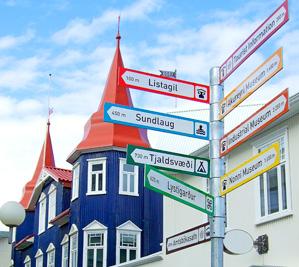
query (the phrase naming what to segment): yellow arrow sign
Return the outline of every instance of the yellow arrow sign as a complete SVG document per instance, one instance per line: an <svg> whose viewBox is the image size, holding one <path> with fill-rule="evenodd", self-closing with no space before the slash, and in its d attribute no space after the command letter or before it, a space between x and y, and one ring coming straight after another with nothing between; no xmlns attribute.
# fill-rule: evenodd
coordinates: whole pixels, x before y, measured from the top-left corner
<svg viewBox="0 0 299 267"><path fill-rule="evenodd" d="M223 99L220 104L219 119L223 118L259 88L266 82L270 79L283 68L282 53L282 48L280 48L273 54L244 80Z"/></svg>
<svg viewBox="0 0 299 267"><path fill-rule="evenodd" d="M253 157L238 166L223 176L221 178L221 183L220 194L224 195L257 177L263 173L278 165L280 162L280 147L278 142L273 144L269 147Z"/></svg>

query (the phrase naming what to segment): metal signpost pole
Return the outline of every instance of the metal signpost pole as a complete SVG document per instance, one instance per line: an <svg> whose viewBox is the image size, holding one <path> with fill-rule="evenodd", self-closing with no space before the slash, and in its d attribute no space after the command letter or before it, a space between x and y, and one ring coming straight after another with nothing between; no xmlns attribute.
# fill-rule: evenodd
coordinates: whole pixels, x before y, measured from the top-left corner
<svg viewBox="0 0 299 267"><path fill-rule="evenodd" d="M223 245L225 222L225 202L224 198L220 196L220 177L224 175L224 161L220 157L220 140L224 134L224 122L218 119L219 111L219 104L224 96L223 87L220 83L220 67L213 67L210 71L210 137L210 162L211 166L210 189L210 193L214 198L214 216L210 219L211 231L211 267L223 267Z"/></svg>

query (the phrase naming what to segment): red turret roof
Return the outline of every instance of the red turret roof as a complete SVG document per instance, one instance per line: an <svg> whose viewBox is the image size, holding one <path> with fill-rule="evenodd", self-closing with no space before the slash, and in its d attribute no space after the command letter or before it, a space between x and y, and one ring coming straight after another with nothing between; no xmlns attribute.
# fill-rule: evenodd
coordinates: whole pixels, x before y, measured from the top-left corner
<svg viewBox="0 0 299 267"><path fill-rule="evenodd" d="M132 106L132 102L129 89L119 86L118 81L118 75L119 67L123 67L123 63L120 48L120 35L118 34L116 38L117 40L117 46L111 67L108 76L101 101L97 111L91 115L85 126L83 139L69 157L67 162L73 163L83 151L93 151L99 148L112 147L121 147L125 148L128 144L138 145L148 147L149 143L147 137L146 131L137 128L104 122L104 103L107 102L119 104L128 106Z"/></svg>
<svg viewBox="0 0 299 267"><path fill-rule="evenodd" d="M28 207L31 196L43 167L50 167L55 168L55 163L50 133L50 123L48 120L47 127L46 138L44 143L42 147L38 162L34 173L32 179L28 182L26 184L23 190L23 194L22 198L20 202L24 207L26 210Z"/></svg>

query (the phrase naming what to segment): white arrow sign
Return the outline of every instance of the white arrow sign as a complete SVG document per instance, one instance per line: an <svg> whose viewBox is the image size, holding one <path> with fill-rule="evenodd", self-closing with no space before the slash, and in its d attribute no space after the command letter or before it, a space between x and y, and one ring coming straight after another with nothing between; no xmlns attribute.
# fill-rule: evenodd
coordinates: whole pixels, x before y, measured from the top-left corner
<svg viewBox="0 0 299 267"><path fill-rule="evenodd" d="M123 124L128 126L132 126L171 133L176 134L197 138L205 140L209 140L209 126L208 122L196 120L191 119L152 111L109 103L105 103L104 108L104 121L109 122Z"/></svg>
<svg viewBox="0 0 299 267"><path fill-rule="evenodd" d="M288 111L288 90L286 89L281 93L256 112L243 122L228 133L224 135L220 142L221 149L220 153L222 157L223 156L247 140L252 136L259 131L263 129L272 122L284 114Z"/></svg>

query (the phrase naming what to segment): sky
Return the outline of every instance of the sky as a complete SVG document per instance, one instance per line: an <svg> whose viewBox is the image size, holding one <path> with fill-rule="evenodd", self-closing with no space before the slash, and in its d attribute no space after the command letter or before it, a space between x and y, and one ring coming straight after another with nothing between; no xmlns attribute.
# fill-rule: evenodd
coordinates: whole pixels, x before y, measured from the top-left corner
<svg viewBox="0 0 299 267"><path fill-rule="evenodd" d="M238 47L283 1L279 0L260 1L256 0L207 1L203 0L134 0L113 0L109 1L97 0L53 0L49 1L17 0L0 0L0 98L0 206L7 201L21 199L23 187L32 177L45 138L48 106L53 107L54 112L51 116L51 136L57 167L72 169L65 160L82 138L85 123L98 106L115 50L118 16L120 15L121 50L125 67L142 71L159 74L159 70L176 70L179 79L205 84L209 84L209 71L211 67L221 65ZM290 95L298 93L299 76L297 67L299 58L298 44L299 40L299 1L289 0L290 20L261 47L224 82L225 96L229 92L277 49L283 47L284 69L243 103L253 105L253 109L266 102L288 86ZM131 90L134 106L164 112L174 112L183 116L208 120L209 105L135 90ZM154 147L184 153L190 153L206 143L177 136L173 136L150 131L149 137ZM225 117L226 130L234 126L248 116L248 112L240 107L239 111Z"/></svg>

